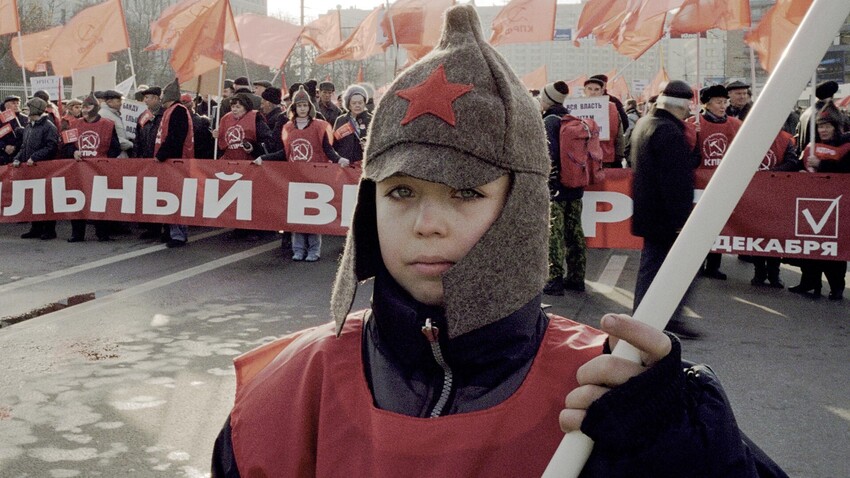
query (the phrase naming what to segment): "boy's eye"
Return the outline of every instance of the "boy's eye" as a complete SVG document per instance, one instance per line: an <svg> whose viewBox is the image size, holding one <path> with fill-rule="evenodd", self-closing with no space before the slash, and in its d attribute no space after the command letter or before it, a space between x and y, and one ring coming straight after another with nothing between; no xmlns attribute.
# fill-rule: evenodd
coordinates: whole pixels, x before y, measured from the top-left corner
<svg viewBox="0 0 850 478"><path fill-rule="evenodd" d="M388 196L395 198L408 198L412 196L412 190L405 186L397 186L388 192Z"/></svg>
<svg viewBox="0 0 850 478"><path fill-rule="evenodd" d="M474 189L464 189L456 191L456 195L458 198L466 200L479 198L484 196L481 193Z"/></svg>

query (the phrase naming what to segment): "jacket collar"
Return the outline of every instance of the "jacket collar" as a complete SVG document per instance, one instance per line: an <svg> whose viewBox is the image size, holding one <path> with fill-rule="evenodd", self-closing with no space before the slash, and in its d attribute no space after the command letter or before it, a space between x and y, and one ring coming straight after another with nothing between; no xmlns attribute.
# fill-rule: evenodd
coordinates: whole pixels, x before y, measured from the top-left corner
<svg viewBox="0 0 850 478"><path fill-rule="evenodd" d="M382 267L376 276L372 301L373 318L380 338L380 347L386 350L403 369L424 369L434 362L430 346L421 330L427 318L440 329L439 342L444 357L449 366L462 372L475 373L485 372L495 377L502 376L524 365L536 354L549 320L540 308L541 296L537 296L524 306L498 321L449 340L444 332L447 328L444 312L440 307L428 306L415 300Z"/></svg>

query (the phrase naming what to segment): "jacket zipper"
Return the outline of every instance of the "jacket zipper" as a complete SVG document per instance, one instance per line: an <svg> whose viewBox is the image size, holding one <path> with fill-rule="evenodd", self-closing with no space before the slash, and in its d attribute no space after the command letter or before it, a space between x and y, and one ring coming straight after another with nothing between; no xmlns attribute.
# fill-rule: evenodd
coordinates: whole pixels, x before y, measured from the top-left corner
<svg viewBox="0 0 850 478"><path fill-rule="evenodd" d="M422 332L430 344L431 350L437 364L441 367L444 375L442 389L438 400L431 412L429 417L433 418L441 416L442 412L448 401L452 390L453 380L453 373L451 369L444 359L438 340L439 328L432 325L432 321L429 317L422 328Z"/></svg>

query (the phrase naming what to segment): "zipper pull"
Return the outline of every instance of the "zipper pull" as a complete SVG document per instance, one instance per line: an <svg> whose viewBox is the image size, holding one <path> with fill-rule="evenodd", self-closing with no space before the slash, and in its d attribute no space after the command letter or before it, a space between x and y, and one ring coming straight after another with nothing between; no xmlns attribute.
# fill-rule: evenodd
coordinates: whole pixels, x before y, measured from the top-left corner
<svg viewBox="0 0 850 478"><path fill-rule="evenodd" d="M430 343L437 343L438 339L439 328L432 325L432 321L429 317L425 322L425 324L421 329L423 334Z"/></svg>

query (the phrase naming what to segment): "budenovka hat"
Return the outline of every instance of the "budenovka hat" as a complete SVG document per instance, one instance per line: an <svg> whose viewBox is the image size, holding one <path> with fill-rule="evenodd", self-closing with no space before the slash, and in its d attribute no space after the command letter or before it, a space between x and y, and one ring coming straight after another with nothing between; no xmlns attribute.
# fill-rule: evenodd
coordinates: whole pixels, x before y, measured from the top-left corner
<svg viewBox="0 0 850 478"><path fill-rule="evenodd" d="M93 93L83 99L82 104L84 106L92 106L91 115L93 116L98 114L100 106L100 102L94 95Z"/></svg>
<svg viewBox="0 0 850 478"><path fill-rule="evenodd" d="M165 103L170 101L173 102L179 102L181 93L179 83L177 78L176 78L164 88L162 92L162 102Z"/></svg>
<svg viewBox="0 0 850 478"><path fill-rule="evenodd" d="M449 339L497 322L539 296L548 273L549 194L547 184L550 166L542 118L537 106L505 59L488 44L473 5L458 5L447 10L440 42L432 51L397 77L379 104L372 120L354 214L331 298L332 313L340 331L351 306L358 282L375 276L383 265L378 243L375 204L375 184L397 173L462 189L477 187L509 174L513 182L501 214L468 253L441 277Z"/></svg>

